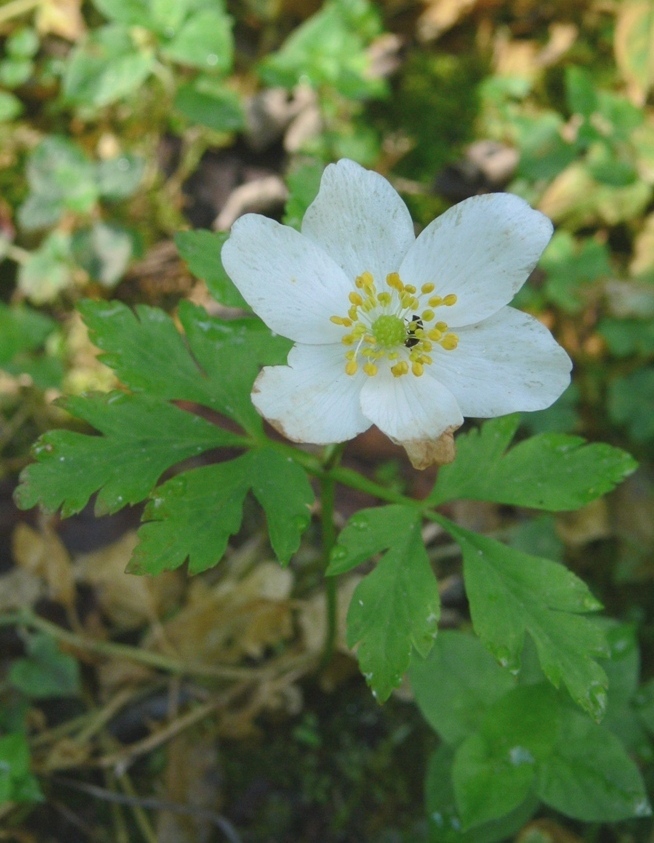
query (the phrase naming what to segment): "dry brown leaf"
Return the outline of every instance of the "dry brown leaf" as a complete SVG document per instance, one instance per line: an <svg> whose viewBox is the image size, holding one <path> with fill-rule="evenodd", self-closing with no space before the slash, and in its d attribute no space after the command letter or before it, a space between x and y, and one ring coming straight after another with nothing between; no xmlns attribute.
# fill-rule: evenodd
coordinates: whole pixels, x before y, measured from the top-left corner
<svg viewBox="0 0 654 843"><path fill-rule="evenodd" d="M615 225L627 219L631 219L643 212L652 195L652 188L639 180L624 187L616 187L606 184L600 184L594 180L582 162L575 162L562 171L549 185L538 203L538 209L557 223L564 221L572 227L601 224Z"/></svg>
<svg viewBox="0 0 654 843"><path fill-rule="evenodd" d="M609 537L612 533L606 499L599 498L578 510L561 514L557 517L556 526L557 533L569 547L580 547L592 541Z"/></svg>
<svg viewBox="0 0 654 843"><path fill-rule="evenodd" d="M291 637L293 633L293 620L290 596L293 580L291 572L272 562L263 562L254 571L241 579L227 577L212 589L199 579L191 584L187 605L162 627L162 637L151 637L150 645L158 649L166 646L169 653L171 649L181 658L203 663L236 663L244 657L259 658L267 648Z"/></svg>
<svg viewBox="0 0 654 843"><path fill-rule="evenodd" d="M164 800L198 809L197 814L182 814L163 811L158 812L156 840L160 843L209 843L213 838L213 824L201 811L220 811L220 792L217 785L221 778L218 754L215 741L202 740L198 734L184 734L177 735L167 746L167 761L165 773L165 791Z"/></svg>
<svg viewBox="0 0 654 843"><path fill-rule="evenodd" d="M614 49L617 66L627 85L627 93L632 102L639 107L644 107L649 92L654 86L654 0L621 0L616 7L616 21L614 39Z"/></svg>
<svg viewBox="0 0 654 843"><path fill-rule="evenodd" d="M86 26L81 13L81 0L41 0L36 12L36 27L40 35L53 34L73 42L77 41L86 31Z"/></svg>
<svg viewBox="0 0 654 843"><path fill-rule="evenodd" d="M15 568L0 577L0 612L6 612L33 606L40 599L46 595L46 585L42 578L23 568Z"/></svg>
<svg viewBox="0 0 654 843"><path fill-rule="evenodd" d="M177 602L184 586L182 575L177 571L164 572L156 577L141 576L125 573L126 566L138 541L135 531L130 531L113 544L78 558L75 563L76 578L91 585L96 589L98 601L104 613L120 630L133 629L156 620Z"/></svg>
<svg viewBox="0 0 654 843"><path fill-rule="evenodd" d="M73 607L75 600L75 590L73 570L71 560L67 550L53 529L44 525L39 532L21 521L15 528L12 538L13 555L17 564L34 576L41 577L47 585L48 598L60 603L69 609Z"/></svg>
<svg viewBox="0 0 654 843"><path fill-rule="evenodd" d="M454 26L474 9L477 4L478 0L427 0L426 8L417 21L417 36L420 41L425 42L436 40L446 31Z"/></svg>

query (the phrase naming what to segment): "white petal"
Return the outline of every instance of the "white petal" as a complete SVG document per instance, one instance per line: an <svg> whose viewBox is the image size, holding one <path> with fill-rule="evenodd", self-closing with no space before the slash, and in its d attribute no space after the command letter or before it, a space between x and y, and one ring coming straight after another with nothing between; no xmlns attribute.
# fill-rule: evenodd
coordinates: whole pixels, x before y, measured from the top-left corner
<svg viewBox="0 0 654 843"><path fill-rule="evenodd" d="M339 342L344 329L328 321L331 315L345 316L350 305L348 294L354 288L340 268L319 247L293 229L260 215L246 214L235 222L229 238L223 247L221 255L225 269L247 302L272 330L297 342L316 343L330 343Z"/></svg>
<svg viewBox="0 0 654 843"><path fill-rule="evenodd" d="M403 258L415 240L413 225L409 212L404 202L387 180L377 173L365 169L351 161L344 159L325 168L317 197L307 210L302 225L302 233L323 248L343 269L352 280L364 271L371 272L378 284L388 273L397 271Z"/></svg>
<svg viewBox="0 0 654 843"><path fill-rule="evenodd" d="M383 432L398 443L423 439L436 439L450 426L458 427L464 420L455 398L447 388L432 378L425 375L418 377L409 374L395 378L387 367L380 367L378 374L368 378L361 391L361 407L364 415Z"/></svg>
<svg viewBox="0 0 654 843"><path fill-rule="evenodd" d="M454 306L440 308L436 314L451 327L474 324L496 312L510 301L532 271L552 234L552 224L548 218L533 209L523 200L511 194L490 194L470 198L453 207L426 227L406 256L399 270L402 281L420 288L423 283L435 283L437 295L457 294L458 300Z"/></svg>
<svg viewBox="0 0 654 843"><path fill-rule="evenodd" d="M498 313L476 325L458 329L459 346L451 351L444 351L438 346L434 347L433 375L455 395L465 417L493 417L517 411L532 411L546 408L556 400L569 384L572 364L566 352L556 342L548 329L533 317L506 306Z"/></svg>
<svg viewBox="0 0 654 843"><path fill-rule="evenodd" d="M368 377L361 373L349 377L345 372L344 347L340 344L315 346L297 345L290 352L287 366L265 367L255 382L251 398L258 411L282 434L293 441L316 444L327 444L349 440L370 427L370 423L360 411L359 395L363 381Z"/></svg>

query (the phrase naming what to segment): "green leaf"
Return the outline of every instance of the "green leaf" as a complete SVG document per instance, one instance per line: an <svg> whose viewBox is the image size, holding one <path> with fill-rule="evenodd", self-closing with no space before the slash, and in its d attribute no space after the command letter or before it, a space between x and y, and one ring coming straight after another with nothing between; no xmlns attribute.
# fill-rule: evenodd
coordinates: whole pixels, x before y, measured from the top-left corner
<svg viewBox="0 0 654 843"><path fill-rule="evenodd" d="M0 122L9 122L13 120L21 114L23 110L23 104L17 97L10 93L5 91L0 91Z"/></svg>
<svg viewBox="0 0 654 843"><path fill-rule="evenodd" d="M163 33L169 30L175 30L179 27L189 10L190 4L189 0L93 0L95 6L109 19L130 26L143 27L150 30Z"/></svg>
<svg viewBox="0 0 654 843"><path fill-rule="evenodd" d="M443 525L461 546L464 558L464 576L474 630L500 663L512 670L518 670L526 632L533 638L543 672L556 688L563 682L574 700L594 717L599 720L605 711L607 680L605 672L594 659L607 653L604 631L598 623L582 617L583 613L597 611L601 606L583 582L560 564L523 553L489 538L468 531L442 519Z"/></svg>
<svg viewBox="0 0 654 843"><path fill-rule="evenodd" d="M642 777L620 742L611 732L574 711L568 711L566 715L554 752L543 764L539 772L538 795L550 806L573 818L589 822L615 822L632 817L650 816L651 812Z"/></svg>
<svg viewBox="0 0 654 843"><path fill-rule="evenodd" d="M519 807L499 819L478 825L463 832L460 812L456 804L452 776L452 771L455 749L443 743L430 758L425 783L425 793L427 812L429 823L429 843L493 843L512 838L528 821L537 807L538 801L535 796L528 797Z"/></svg>
<svg viewBox="0 0 654 843"><path fill-rule="evenodd" d="M29 27L23 27L14 31L6 40L5 47L8 54L15 58L33 58L38 51L40 44L38 33L33 29Z"/></svg>
<svg viewBox="0 0 654 843"><path fill-rule="evenodd" d="M157 489L144 514L145 523L139 530L139 541L129 566L129 572L154 574L178 567L188 559L190 574L199 573L217 564L224 554L229 538L240 529L244 497L250 488L265 509L272 546L281 562L286 563L299 545L301 535L309 522L309 508L313 496L304 472L297 466L290 468L283 457L268 449L246 453L234 460L192 470L179 475ZM285 480L284 494L280 496L278 484L275 497L271 484L276 473Z"/></svg>
<svg viewBox="0 0 654 843"><path fill-rule="evenodd" d="M60 651L56 642L50 635L36 634L28 639L27 646L28 656L14 661L9 670L9 681L12 686L26 695L35 699L77 695L80 690L79 666L76 660L70 655Z"/></svg>
<svg viewBox="0 0 654 843"><path fill-rule="evenodd" d="M410 663L412 648L425 657L430 650L437 632L440 604L437 583L430 566L421 535L421 516L414 508L398 505L392 505L360 511L352 518L340 536L327 572L332 575L342 572L386 549L373 571L362 580L354 591L347 618L347 643L351 648L358 644L357 656L362 671L376 698L383 702L399 684Z"/></svg>
<svg viewBox="0 0 654 843"><path fill-rule="evenodd" d="M71 250L71 238L69 234L55 230L50 233L35 251L31 252L24 262L19 266L18 277L18 285L21 292L36 304L48 302L56 298L58 294L72 283L73 273L73 264Z"/></svg>
<svg viewBox="0 0 654 843"><path fill-rule="evenodd" d="M133 239L130 233L119 225L96 222L91 226L79 229L73 234L71 246L73 256L78 264L88 273L91 279L108 288L113 287L122 277L132 256L133 246Z"/></svg>
<svg viewBox="0 0 654 843"><path fill-rule="evenodd" d="M170 60L186 65L225 74L231 69L233 58L232 18L223 11L209 8L199 10L190 16L170 41L162 47L163 54Z"/></svg>
<svg viewBox="0 0 654 843"><path fill-rule="evenodd" d="M21 733L13 733L0 738L0 806L10 802L33 802L40 801L44 798L39 786L38 781L30 771L30 752L27 737Z"/></svg>
<svg viewBox="0 0 654 843"><path fill-rule="evenodd" d="M614 423L625 426L631 438L637 442L649 441L654 438L654 415L651 410L654 400L654 366L642 367L623 377L609 383L608 406L609 416Z"/></svg>
<svg viewBox="0 0 654 843"><path fill-rule="evenodd" d="M603 243L590 239L578 241L567 231L557 231L548 245L541 259L541 265L547 274L545 289L548 300L556 304L568 313L576 314L584 307L584 291L588 292L589 285L609 276L611 272L608 247Z"/></svg>
<svg viewBox="0 0 654 843"><path fill-rule="evenodd" d="M93 493L98 492L96 511L112 513L146 498L163 472L172 465L213 448L240 445L239 438L196 415L189 413L163 401L148 396L113 393L70 397L61 403L71 414L97 428L104 435L94 436L63 430L48 431L35 444L33 451L36 462L24 468L15 497L20 508L27 509L39 503L48 511L54 511L61 507L63 516L67 517L83 509Z"/></svg>
<svg viewBox="0 0 654 843"><path fill-rule="evenodd" d="M179 86L175 96L174 107L180 111L193 123L204 125L221 132L233 132L244 128L245 120L242 104L237 93L224 85L222 80L201 76L190 83Z"/></svg>
<svg viewBox="0 0 654 843"><path fill-rule="evenodd" d="M98 193L93 165L84 153L77 145L65 138L56 135L45 138L33 151L28 160L26 172L30 193L18 212L19 224L28 231L55 225L67 210L80 215L89 213L97 203Z"/></svg>
<svg viewBox="0 0 654 843"><path fill-rule="evenodd" d="M417 705L425 718L444 740L452 744L457 744L478 728L490 706L515 686L516 680L509 672L501 668L477 638L465 633L445 630L440 632L427 658L413 657L409 674Z"/></svg>
<svg viewBox="0 0 654 843"><path fill-rule="evenodd" d="M288 175L286 180L289 191L289 196L285 208L283 223L300 230L302 220L307 209L316 197L318 192L323 171L325 165L320 161L314 161L299 166Z"/></svg>
<svg viewBox="0 0 654 843"><path fill-rule="evenodd" d="M516 415L490 420L481 427L457 438L457 455L454 462L441 468L429 499L435 505L462 498L488 501L555 511L577 509L609 491L636 469L637 464L628 453L603 443L586 444L580 437L554 433L539 434L521 442L505 453L518 424Z"/></svg>
<svg viewBox="0 0 654 843"><path fill-rule="evenodd" d="M267 56L259 66L259 73L266 85L292 88L302 80L307 81L315 87L330 86L346 97L354 99L381 96L386 90L383 80L373 78L369 71L370 63L366 48L371 38L379 32L379 23L376 11L372 5L364 0L354 3L350 0L328 0L316 14L309 18L294 30L278 52Z"/></svg>
<svg viewBox="0 0 654 843"><path fill-rule="evenodd" d="M171 400L185 400L199 403L226 415L250 431L260 431L261 421L252 404L250 397L252 385L261 364L283 363L290 347L290 341L275 336L257 319L223 321L209 316L203 308L184 302L180 306L179 316L186 333L186 341L176 328L171 318L159 309L139 306L133 311L119 302L84 301L79 306L93 341L103 352L102 361L115 370L119 378L132 390Z"/></svg>
<svg viewBox="0 0 654 843"><path fill-rule="evenodd" d="M571 114L579 114L588 119L599 107L599 101L593 76L589 70L576 66L568 66L565 70L565 83L567 104Z"/></svg>
<svg viewBox="0 0 654 843"><path fill-rule="evenodd" d="M465 828L496 820L519 808L534 792L539 767L552 753L558 734L560 722L559 704L556 693L545 685L531 685L514 688L490 707L478 731L467 737L456 751L453 767L453 781L456 800Z"/></svg>
<svg viewBox="0 0 654 843"><path fill-rule="evenodd" d="M141 183L145 170L145 159L141 156L130 154L122 154L115 157L99 161L96 165L96 172L95 177L99 192L102 198L112 201L124 199L133 195Z"/></svg>
<svg viewBox="0 0 654 843"><path fill-rule="evenodd" d="M187 264L191 272L206 283L212 296L226 306L251 310L225 271L221 259L221 250L228 237L227 232L213 232L205 230L179 231L175 236L175 244L181 257Z"/></svg>
<svg viewBox="0 0 654 843"><path fill-rule="evenodd" d="M9 306L0 302L0 367L11 362L19 352L32 351L37 349L56 328L56 323L51 318L40 312L25 306Z"/></svg>
<svg viewBox="0 0 654 843"><path fill-rule="evenodd" d="M151 48L136 44L127 29L120 25L110 24L92 32L74 47L68 59L63 79L63 92L66 99L71 102L96 108L101 108L127 96L139 89L150 74L154 64L154 54Z"/></svg>

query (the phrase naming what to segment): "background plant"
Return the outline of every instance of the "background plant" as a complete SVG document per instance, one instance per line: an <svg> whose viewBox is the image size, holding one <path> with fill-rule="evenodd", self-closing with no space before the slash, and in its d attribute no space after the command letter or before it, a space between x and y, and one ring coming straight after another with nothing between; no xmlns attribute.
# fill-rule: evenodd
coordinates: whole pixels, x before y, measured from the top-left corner
<svg viewBox="0 0 654 843"><path fill-rule="evenodd" d="M540 9L508 2L490 11L483 5L331 3L310 10L261 4L98 2L89 5L14 2L1 8L0 108L2 301L0 343L3 467L9 491L36 435L57 426L41 439L20 494L22 504L82 513L92 495L97 512L126 513L111 552L86 562L55 519L10 524L16 567L2 574L1 603L7 634L0 745L4 819L18 828L43 828L80 787L95 787L115 839L154 838L170 820L160 803L147 815L141 800L162 784L168 802L186 803L209 769L229 768L226 814L255 840L270 835L323 839L498 839L551 822L579 833L648 835L645 796L651 776L651 569L652 218L651 8L643 2ZM248 398L258 365L283 360L288 347L246 314L225 320L244 304L223 273L218 256L224 233L184 229L187 217L207 228L220 211L200 194L216 159L226 173L230 153L240 180L284 175L286 185L266 210L297 226L327 161L345 155L390 174L421 224L470 192L500 188L519 193L554 219L558 231L518 303L548 322L575 360L575 383L551 411L470 428L460 438L458 462L421 487L393 453L372 471L355 451L306 455L267 438ZM257 722L271 736L258 758L270 781L287 781L243 815L230 811L251 781L240 752L252 753ZM172 701L152 736L123 732L118 716L163 696ZM196 840L201 822L220 827L214 786L193 826L176 813L177 833ZM378 710L355 679L342 635L348 602L347 637L384 707ZM420 786L398 762L419 741L417 781L426 773L427 820L413 797ZM231 739L226 759L197 759L197 747L217 731ZM429 728L392 691L411 660L410 683ZM320 681L337 688L325 706L314 703L325 638L336 651ZM124 508L148 498L138 546L123 530L141 512ZM122 567L129 557L134 570L165 574L120 588ZM634 454L642 465L609 500L601 497L635 468L622 449ZM78 308L106 364L98 364L73 306ZM299 826L309 804L320 819L318 832ZM596 624L587 613L602 602L611 621ZM377 598L389 615L356 609ZM247 349L236 372L231 351L237 342ZM181 757L190 772L186 783L172 774ZM171 571L188 557L191 582ZM489 570L501 599L488 606ZM284 569L268 563L265 534ZM469 607L456 597L464 570ZM272 483L281 477L289 494L281 501ZM440 596L443 629L432 643ZM74 810L88 826L96 823L73 799ZM174 233L182 264L165 243ZM306 509L317 493L323 513ZM63 390L65 413L51 402ZM321 577L331 545L328 584ZM559 783L588 782L576 791Z"/></svg>

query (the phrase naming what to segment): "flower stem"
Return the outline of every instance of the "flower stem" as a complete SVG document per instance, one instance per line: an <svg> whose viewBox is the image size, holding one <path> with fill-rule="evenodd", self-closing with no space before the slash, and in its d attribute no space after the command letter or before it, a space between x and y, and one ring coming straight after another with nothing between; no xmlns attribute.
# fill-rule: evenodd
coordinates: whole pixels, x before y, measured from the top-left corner
<svg viewBox="0 0 654 843"><path fill-rule="evenodd" d="M321 498L321 520L324 570L329 563L331 552L336 542L336 532L334 522L335 482L332 473L340 460L344 449L344 445L331 445L326 449L322 462L322 467L324 472L320 478ZM330 662L334 651L337 627L337 581L335 577L325 577L326 614L326 631L323 652L319 666L319 670L323 670Z"/></svg>

